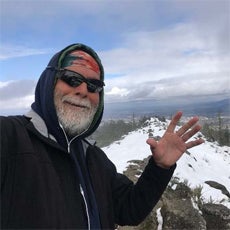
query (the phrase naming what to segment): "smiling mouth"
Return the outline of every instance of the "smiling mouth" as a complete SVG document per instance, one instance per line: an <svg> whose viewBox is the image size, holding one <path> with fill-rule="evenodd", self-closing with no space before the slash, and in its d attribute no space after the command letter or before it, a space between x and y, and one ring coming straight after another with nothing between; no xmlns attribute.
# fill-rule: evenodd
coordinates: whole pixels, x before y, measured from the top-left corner
<svg viewBox="0 0 230 230"><path fill-rule="evenodd" d="M64 103L65 103L72 106L84 109L90 109L86 106L78 104L68 101L64 101Z"/></svg>

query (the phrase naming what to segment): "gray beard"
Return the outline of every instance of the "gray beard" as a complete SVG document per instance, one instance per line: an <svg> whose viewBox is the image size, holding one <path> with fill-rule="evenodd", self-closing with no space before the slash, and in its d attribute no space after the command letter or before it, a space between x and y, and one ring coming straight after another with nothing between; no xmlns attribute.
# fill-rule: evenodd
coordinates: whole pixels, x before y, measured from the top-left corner
<svg viewBox="0 0 230 230"><path fill-rule="evenodd" d="M77 97L75 98L72 96L63 96L61 92L55 90L54 95L54 102L56 109L57 116L58 118L60 123L68 136L73 137L81 134L87 130L92 122L95 114L97 110L98 106L96 106L92 105L88 99L81 99ZM82 107L80 107L80 108L73 105L74 104Z"/></svg>

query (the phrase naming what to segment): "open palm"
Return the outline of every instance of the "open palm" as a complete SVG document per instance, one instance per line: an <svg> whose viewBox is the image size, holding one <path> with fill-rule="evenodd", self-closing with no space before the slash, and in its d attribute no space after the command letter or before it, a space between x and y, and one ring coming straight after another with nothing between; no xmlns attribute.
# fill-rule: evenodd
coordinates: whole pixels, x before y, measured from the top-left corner
<svg viewBox="0 0 230 230"><path fill-rule="evenodd" d="M195 146L202 144L204 141L203 139L199 139L192 141L187 141L202 128L197 124L198 120L198 117L194 117L185 124L177 131L175 132L176 126L182 115L182 112L178 112L172 119L166 131L162 137L158 142L151 138L148 139L147 142L150 146L150 147L154 160L159 167L168 168L175 164L177 160L181 157L186 150Z"/></svg>

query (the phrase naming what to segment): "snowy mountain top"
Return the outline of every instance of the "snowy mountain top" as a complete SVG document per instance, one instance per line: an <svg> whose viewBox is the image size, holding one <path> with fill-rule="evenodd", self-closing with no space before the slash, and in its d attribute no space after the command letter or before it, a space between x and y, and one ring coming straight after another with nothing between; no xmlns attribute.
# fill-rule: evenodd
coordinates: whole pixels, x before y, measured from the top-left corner
<svg viewBox="0 0 230 230"><path fill-rule="evenodd" d="M219 146L218 143L211 143L206 140L204 144L190 149L185 153L177 163L176 169L174 173L174 177L178 177L181 182L186 181L191 188L195 188L202 185L202 197L205 202L209 202L220 203L230 208L229 198L219 190L209 186L205 181L215 181L225 186L230 193L230 147L226 146ZM103 149L107 155L117 167L117 171L121 173L127 168L129 160L142 160L151 154L149 147L146 143L150 133L152 133L154 137L162 137L170 121L166 120L165 122L155 118L151 118L148 122L146 127L137 130L129 133L130 134L125 136L122 140L115 142L109 146L103 148ZM203 135L199 132L194 138L197 138Z"/></svg>

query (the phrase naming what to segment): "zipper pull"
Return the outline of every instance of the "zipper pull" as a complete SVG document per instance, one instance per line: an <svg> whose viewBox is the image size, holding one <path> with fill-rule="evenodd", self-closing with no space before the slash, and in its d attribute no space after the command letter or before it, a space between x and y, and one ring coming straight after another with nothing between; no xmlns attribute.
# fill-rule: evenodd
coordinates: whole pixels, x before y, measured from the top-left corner
<svg viewBox="0 0 230 230"><path fill-rule="evenodd" d="M67 147L68 145L67 150L70 155L70 144L71 143L67 142Z"/></svg>

